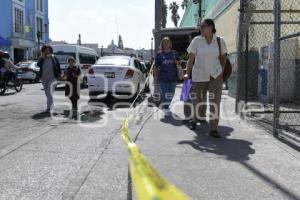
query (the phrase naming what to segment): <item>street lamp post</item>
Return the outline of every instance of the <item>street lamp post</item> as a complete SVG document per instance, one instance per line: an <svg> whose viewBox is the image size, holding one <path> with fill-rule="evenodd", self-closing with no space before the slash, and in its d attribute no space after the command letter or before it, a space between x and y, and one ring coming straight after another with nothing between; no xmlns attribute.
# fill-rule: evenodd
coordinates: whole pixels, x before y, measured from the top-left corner
<svg viewBox="0 0 300 200"><path fill-rule="evenodd" d="M45 35L48 31L49 23L45 24L44 25L44 30L43 32L43 27L41 27L41 30L37 30L37 35L36 33L37 39L37 44L38 46L37 49L38 47L37 51L38 49L37 55L39 58L41 51L40 53L41 40L44 33Z"/></svg>
<svg viewBox="0 0 300 200"><path fill-rule="evenodd" d="M37 32L38 48L38 53L37 51L38 54L38 58L40 55L40 43L42 35L42 33L39 29Z"/></svg>
<svg viewBox="0 0 300 200"><path fill-rule="evenodd" d="M153 60L153 42L154 38L152 36L151 41L151 64Z"/></svg>

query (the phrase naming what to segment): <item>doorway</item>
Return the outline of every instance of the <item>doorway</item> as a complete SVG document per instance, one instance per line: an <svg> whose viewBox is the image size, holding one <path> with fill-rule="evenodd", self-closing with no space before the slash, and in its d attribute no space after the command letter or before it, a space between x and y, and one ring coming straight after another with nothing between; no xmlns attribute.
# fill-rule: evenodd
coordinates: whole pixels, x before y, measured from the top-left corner
<svg viewBox="0 0 300 200"><path fill-rule="evenodd" d="M23 49L18 48L14 48L14 63L17 63L21 61L25 60L25 50Z"/></svg>

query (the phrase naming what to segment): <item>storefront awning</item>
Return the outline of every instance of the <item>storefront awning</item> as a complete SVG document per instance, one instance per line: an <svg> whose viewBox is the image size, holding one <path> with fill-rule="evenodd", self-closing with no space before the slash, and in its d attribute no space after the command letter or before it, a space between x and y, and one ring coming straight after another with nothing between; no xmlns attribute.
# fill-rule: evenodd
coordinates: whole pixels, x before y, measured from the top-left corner
<svg viewBox="0 0 300 200"><path fill-rule="evenodd" d="M0 46L10 46L11 44L10 40L4 39L4 38L0 36Z"/></svg>

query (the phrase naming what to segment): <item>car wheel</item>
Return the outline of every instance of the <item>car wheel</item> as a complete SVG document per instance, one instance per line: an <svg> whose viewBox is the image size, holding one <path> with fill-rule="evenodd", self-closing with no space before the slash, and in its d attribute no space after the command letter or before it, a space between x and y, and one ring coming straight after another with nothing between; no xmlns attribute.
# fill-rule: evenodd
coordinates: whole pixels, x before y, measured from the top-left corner
<svg viewBox="0 0 300 200"><path fill-rule="evenodd" d="M5 93L6 89L6 82L4 80L0 80L0 94L3 95Z"/></svg>

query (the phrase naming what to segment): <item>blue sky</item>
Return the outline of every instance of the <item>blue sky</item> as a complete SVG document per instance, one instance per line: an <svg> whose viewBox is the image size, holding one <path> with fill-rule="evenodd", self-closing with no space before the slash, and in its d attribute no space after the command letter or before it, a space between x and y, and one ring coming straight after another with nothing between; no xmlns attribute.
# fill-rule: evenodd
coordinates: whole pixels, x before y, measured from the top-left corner
<svg viewBox="0 0 300 200"><path fill-rule="evenodd" d="M151 44L152 30L154 26L154 0L49 0L50 37L53 40L57 41L64 40L68 42L73 43L77 41L79 32L82 34L82 43L97 43L106 47L111 41L113 38L117 43L118 33L122 36L125 47L138 48L150 48ZM168 23L169 28L174 26L169 18ZM167 0L168 4L173 0ZM182 0L175 0L180 3ZM181 16L183 15L181 10Z"/></svg>

